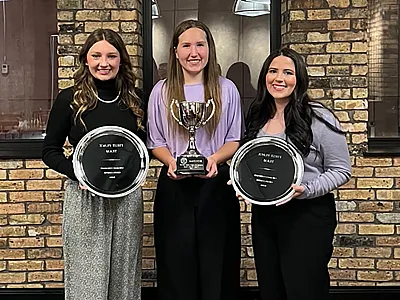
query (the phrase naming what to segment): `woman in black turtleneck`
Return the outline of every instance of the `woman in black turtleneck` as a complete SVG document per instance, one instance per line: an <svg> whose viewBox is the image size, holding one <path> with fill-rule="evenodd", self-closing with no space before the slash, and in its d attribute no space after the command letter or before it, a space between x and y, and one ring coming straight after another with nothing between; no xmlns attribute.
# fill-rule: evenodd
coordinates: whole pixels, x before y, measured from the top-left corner
<svg viewBox="0 0 400 300"><path fill-rule="evenodd" d="M141 272L142 215L142 193L139 189L124 197L116 199L101 198L94 196L84 187L78 183L74 173L71 157L65 158L63 147L67 137L73 148L86 133L98 127L109 125L124 127L144 139L144 114L139 93L135 86L135 79L127 50L120 36L112 30L98 29L89 35L79 54L79 68L74 75L74 86L60 92L52 108L48 121L42 156L45 163L52 169L67 176L63 214L63 243L65 266L65 300L140 300Z"/></svg>

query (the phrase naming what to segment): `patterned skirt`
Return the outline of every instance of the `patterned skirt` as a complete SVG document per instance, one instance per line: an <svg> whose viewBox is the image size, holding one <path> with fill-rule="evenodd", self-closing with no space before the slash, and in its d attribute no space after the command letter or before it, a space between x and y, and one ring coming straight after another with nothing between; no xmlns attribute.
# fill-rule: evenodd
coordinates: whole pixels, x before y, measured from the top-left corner
<svg viewBox="0 0 400 300"><path fill-rule="evenodd" d="M141 188L122 198L111 199L94 196L87 190L80 189L77 182L68 179L66 186L63 213L63 248L65 265L64 269L65 295L65 300L141 300L141 255L143 224L143 209L142 192Z"/></svg>

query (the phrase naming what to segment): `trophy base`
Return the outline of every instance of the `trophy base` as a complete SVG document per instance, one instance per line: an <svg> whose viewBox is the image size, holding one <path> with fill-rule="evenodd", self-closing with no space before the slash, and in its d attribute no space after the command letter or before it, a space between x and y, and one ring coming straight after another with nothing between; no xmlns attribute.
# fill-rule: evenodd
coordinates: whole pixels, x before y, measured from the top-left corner
<svg viewBox="0 0 400 300"><path fill-rule="evenodd" d="M207 159L203 156L199 155L197 156L192 156L194 155L188 156L182 155L177 158L177 167L176 174L179 175L203 175L207 174L206 168L207 164Z"/></svg>

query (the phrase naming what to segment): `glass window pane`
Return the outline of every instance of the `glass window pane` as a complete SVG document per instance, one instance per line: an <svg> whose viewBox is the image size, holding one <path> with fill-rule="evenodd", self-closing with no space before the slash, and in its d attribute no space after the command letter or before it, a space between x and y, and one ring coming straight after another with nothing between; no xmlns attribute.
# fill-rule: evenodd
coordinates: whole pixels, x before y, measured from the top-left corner
<svg viewBox="0 0 400 300"><path fill-rule="evenodd" d="M369 129L371 137L398 137L400 129L399 120L400 122L399 106L400 92L399 88L400 84L399 69L400 64L399 57L399 6L396 2L384 0L382 1L373 1L369 0L369 16L368 25L369 29L368 60L369 68L368 73L369 97L369 117L370 125Z"/></svg>
<svg viewBox="0 0 400 300"><path fill-rule="evenodd" d="M189 19L197 19L203 22L211 29L216 45L217 59L221 69L221 75L229 78L236 84L241 95L245 113L249 105L254 98L259 74L263 63L270 51L270 22L269 5L265 5L265 11L258 12L259 16L244 16L233 13L234 3L244 1L220 0L158 0L156 5L160 6L158 10L161 17L153 16L153 56L154 62L153 71L154 83L160 79L165 78L169 52L168 51L174 29L180 22ZM258 10L260 5L255 5Z"/></svg>
<svg viewBox="0 0 400 300"><path fill-rule="evenodd" d="M57 41L51 36L57 33L57 15L56 0L11 0L0 2L0 64L2 65L0 77L0 139L42 139L51 104L51 93L56 94L55 86L56 79L54 75L55 65L53 64L53 74L51 59L55 62L56 45L51 43Z"/></svg>

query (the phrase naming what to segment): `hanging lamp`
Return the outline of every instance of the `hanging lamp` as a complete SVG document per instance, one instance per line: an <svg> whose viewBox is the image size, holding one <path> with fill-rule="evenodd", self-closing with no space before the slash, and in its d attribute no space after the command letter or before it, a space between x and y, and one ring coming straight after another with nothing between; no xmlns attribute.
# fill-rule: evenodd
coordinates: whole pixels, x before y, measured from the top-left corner
<svg viewBox="0 0 400 300"><path fill-rule="evenodd" d="M254 17L263 15L270 14L270 0L252 0L254 1L246 0L235 0L232 10L234 14L243 16Z"/></svg>
<svg viewBox="0 0 400 300"><path fill-rule="evenodd" d="M156 19L161 17L159 5L158 6L157 0L152 0L152 19Z"/></svg>

